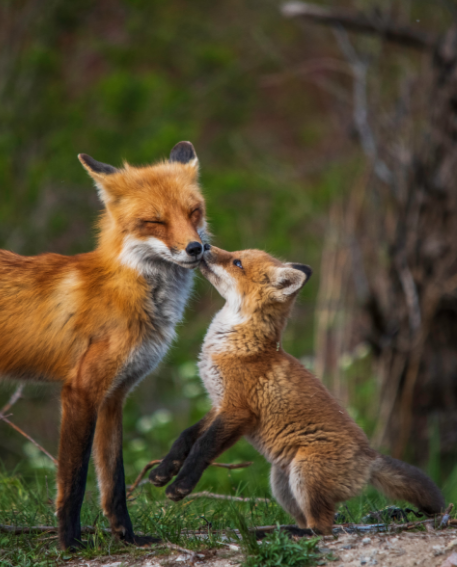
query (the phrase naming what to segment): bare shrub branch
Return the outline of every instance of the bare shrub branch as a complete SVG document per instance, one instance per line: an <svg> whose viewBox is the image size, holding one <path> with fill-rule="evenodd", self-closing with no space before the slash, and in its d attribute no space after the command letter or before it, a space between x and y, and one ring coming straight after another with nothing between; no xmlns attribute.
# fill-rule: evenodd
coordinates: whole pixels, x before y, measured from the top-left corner
<svg viewBox="0 0 457 567"><path fill-rule="evenodd" d="M384 18L380 15L369 16L365 14L341 9L327 9L317 5L296 1L284 4L281 9L282 16L290 18L300 18L314 23L333 26L339 25L356 32L379 35L386 40L410 47L422 50L430 50L434 48L437 42L438 38L432 34L414 29L407 25L395 23Z"/></svg>
<svg viewBox="0 0 457 567"><path fill-rule="evenodd" d="M23 388L24 390L24 386L22 383L16 390L10 398L6 405L0 410L0 416L4 415L22 396Z"/></svg>
<svg viewBox="0 0 457 567"><path fill-rule="evenodd" d="M52 461L57 467L58 461L53 456L36 441L32 437L26 433L2 414L0 414L0 419L6 423L26 438L33 444L48 457L52 460Z"/></svg>

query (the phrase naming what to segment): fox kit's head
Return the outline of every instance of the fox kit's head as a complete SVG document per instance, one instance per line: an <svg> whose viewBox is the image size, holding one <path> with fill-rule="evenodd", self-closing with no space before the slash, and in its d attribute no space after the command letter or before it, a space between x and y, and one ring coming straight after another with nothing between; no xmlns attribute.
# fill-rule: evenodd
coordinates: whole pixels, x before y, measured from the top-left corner
<svg viewBox="0 0 457 567"><path fill-rule="evenodd" d="M101 227L101 241L107 243L120 262L142 273L149 271L152 262L162 260L173 263L185 268L195 268L199 263L203 253L206 234L205 204L198 185L198 159L191 142L180 142L172 150L168 161L145 167L134 167L127 164L121 169L97 161L84 153L78 156L83 166L94 180L100 197L106 208Z"/></svg>
<svg viewBox="0 0 457 567"><path fill-rule="evenodd" d="M230 306L232 313L239 315L240 320L247 320L255 313L279 313L287 315L297 294L312 274L311 267L302 264L282 263L265 252L258 250L248 250L237 252L228 252L211 246L204 254L200 266L201 272L214 286Z"/></svg>

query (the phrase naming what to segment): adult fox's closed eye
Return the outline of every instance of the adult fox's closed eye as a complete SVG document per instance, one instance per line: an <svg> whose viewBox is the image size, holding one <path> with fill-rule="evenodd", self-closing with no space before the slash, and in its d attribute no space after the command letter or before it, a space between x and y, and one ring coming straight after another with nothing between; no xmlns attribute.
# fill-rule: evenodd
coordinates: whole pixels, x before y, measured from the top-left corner
<svg viewBox="0 0 457 567"><path fill-rule="evenodd" d="M312 273L310 267L299 264L284 264L261 251L252 250L230 253L212 247L203 257L200 270L226 300L224 307L214 318L205 338L200 358L200 373L213 405L211 412L198 423L181 434L168 455L149 477L160 487L177 474L177 478L165 491L172 500L179 500L192 491L209 463L244 435L272 463L271 482L273 494L286 511L294 517L300 527L309 527L321 533L329 533L332 527L336 503L354 497L369 482L389 497L408 500L428 514L438 513L445 505L439 490L423 472L413 466L380 454L371 449L364 433L330 394L319 380L280 347L281 335L297 294Z"/></svg>
<svg viewBox="0 0 457 567"><path fill-rule="evenodd" d="M127 510L122 453L122 406L126 394L145 375L156 367L174 338L175 326L182 316L192 283L192 269L200 263L205 239L205 204L198 185L198 161L192 144L182 141L172 149L169 161L138 168L126 164L120 170L82 154L78 158L94 180L105 209L99 221L99 242L95 251L71 257L49 254L32 257L23 257L7 251L0 252L0 376L21 380L62 381L62 421L59 453L57 509L61 547L67 548L81 544L80 511L84 494L88 463L93 443L103 511L109 519L113 533L128 542L143 543L144 539L135 537Z"/></svg>

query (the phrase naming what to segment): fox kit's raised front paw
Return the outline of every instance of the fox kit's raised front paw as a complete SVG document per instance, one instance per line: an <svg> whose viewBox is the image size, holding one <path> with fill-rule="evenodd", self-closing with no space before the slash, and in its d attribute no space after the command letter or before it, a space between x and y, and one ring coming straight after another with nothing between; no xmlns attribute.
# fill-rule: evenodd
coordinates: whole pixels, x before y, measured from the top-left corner
<svg viewBox="0 0 457 567"><path fill-rule="evenodd" d="M181 467L181 463L177 461L167 462L165 459L159 466L151 471L149 475L149 479L151 483L158 487L162 487L168 483L179 471Z"/></svg>
<svg viewBox="0 0 457 567"><path fill-rule="evenodd" d="M179 482L175 482L168 486L166 490L166 496L171 500L176 502L181 500L190 493L191 493L194 487L190 482L185 479Z"/></svg>

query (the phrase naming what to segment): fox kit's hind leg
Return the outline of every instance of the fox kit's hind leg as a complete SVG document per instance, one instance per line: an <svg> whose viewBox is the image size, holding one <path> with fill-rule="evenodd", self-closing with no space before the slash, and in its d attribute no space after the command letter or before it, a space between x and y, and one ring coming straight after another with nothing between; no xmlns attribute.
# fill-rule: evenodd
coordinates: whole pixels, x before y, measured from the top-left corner
<svg viewBox="0 0 457 567"><path fill-rule="evenodd" d="M331 496L329 489L326 485L325 471L321 470L317 463L309 463L308 461L295 458L290 467L289 483L291 491L295 499L307 520L307 527L312 529L321 534L331 534L334 519L335 507L335 502Z"/></svg>
<svg viewBox="0 0 457 567"><path fill-rule="evenodd" d="M278 466L272 466L270 477L270 482L273 495L280 505L296 520L297 524L300 528L307 528L307 522L304 514L291 491L289 480L289 474L285 472Z"/></svg>

